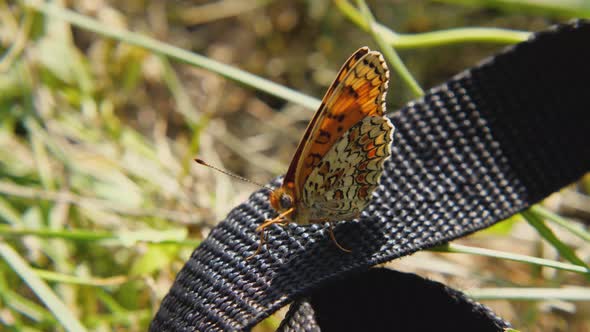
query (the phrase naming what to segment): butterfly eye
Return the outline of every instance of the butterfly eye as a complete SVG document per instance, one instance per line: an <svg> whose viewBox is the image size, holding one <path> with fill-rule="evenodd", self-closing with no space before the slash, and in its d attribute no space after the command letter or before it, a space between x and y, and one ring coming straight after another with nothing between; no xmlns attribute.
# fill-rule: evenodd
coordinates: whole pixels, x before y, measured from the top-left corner
<svg viewBox="0 0 590 332"><path fill-rule="evenodd" d="M292 199L290 195L286 194L282 194L280 198L280 204L281 208L286 209L291 208L292 206Z"/></svg>

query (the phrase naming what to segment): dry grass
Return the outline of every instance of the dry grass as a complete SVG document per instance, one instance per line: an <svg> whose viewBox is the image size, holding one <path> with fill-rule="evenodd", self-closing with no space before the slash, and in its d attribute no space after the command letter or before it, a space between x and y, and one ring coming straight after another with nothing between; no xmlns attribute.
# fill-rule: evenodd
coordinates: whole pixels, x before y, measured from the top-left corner
<svg viewBox="0 0 590 332"><path fill-rule="evenodd" d="M262 183L285 171L295 146L312 113L309 109L259 90L255 83L237 84L211 72L212 68L198 68L120 40L105 37L110 27L133 31L255 74L309 95L321 96L345 57L361 45L374 45L369 34L353 26L336 6L344 1L242 1L222 0L214 4L154 1L71 1L67 7L98 20L105 33L96 33L14 2L0 1L0 113L0 258L0 326L17 330L60 330L77 322L91 330L144 331L175 276L199 241L232 207L244 200L255 187L196 166L192 160L197 154L220 166ZM422 253L390 263L393 267L420 273L463 289L516 286L555 287L584 286L587 293L587 280L578 274L473 255ZM539 13L494 11L478 8L410 1L377 4L372 7L381 23L398 31L417 33L449 27L480 25L535 30L546 27L551 19L562 20L564 14L545 9ZM590 330L587 302L572 302L567 299L526 301L503 299L488 303L500 314L524 330ZM428 88L502 47L488 40L482 42L439 46L436 52L409 47L400 53L413 76ZM560 257L527 223L517 218L462 241L467 244L555 259ZM546 201L550 208L584 223L590 221L590 177ZM588 242L556 227L557 236L587 262L590 252ZM412 92L395 78L389 93L390 110L411 99ZM259 326L258 331L274 330L280 314Z"/></svg>

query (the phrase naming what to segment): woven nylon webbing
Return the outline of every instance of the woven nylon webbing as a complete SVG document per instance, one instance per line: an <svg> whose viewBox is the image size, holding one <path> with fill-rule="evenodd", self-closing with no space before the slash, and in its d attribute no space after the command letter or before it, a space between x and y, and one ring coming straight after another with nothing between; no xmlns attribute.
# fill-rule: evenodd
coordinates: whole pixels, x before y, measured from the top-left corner
<svg viewBox="0 0 590 332"><path fill-rule="evenodd" d="M236 207L196 250L180 272L151 324L151 331L237 330L249 328L282 306L337 276L366 269L370 266L440 244L483 228L508 217L576 179L589 169L590 161L590 23L581 21L536 34L531 40L517 45L429 91L422 99L412 102L390 118L396 126L391 159L387 162L381 184L371 203L358 220L339 223L335 228L335 236L343 246L352 249L352 254L343 253L331 242L325 225L270 227L266 249L250 261L244 260L256 250L259 240L254 228L266 219L276 215L268 202L268 190L262 190L253 194L248 201Z"/></svg>
<svg viewBox="0 0 590 332"><path fill-rule="evenodd" d="M285 318L277 331L281 332L320 331L324 332L361 331L444 331L495 332L502 331L511 326L486 307L470 299L462 293L437 282L425 279L414 274L397 272L381 268L374 268L362 273L349 275L345 278L334 280L309 294L309 298L297 300L292 304Z"/></svg>

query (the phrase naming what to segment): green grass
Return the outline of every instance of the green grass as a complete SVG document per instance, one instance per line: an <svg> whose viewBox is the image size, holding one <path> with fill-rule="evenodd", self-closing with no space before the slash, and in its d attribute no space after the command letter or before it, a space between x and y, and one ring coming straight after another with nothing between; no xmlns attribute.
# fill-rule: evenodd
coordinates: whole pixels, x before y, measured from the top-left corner
<svg viewBox="0 0 590 332"><path fill-rule="evenodd" d="M456 51L461 47L495 47L522 41L528 37L520 17L500 16L521 29L450 27L415 16L407 18L407 26L429 26L426 32L400 34L377 20L386 11L372 11L360 0L358 6L339 0L325 8L317 4L262 1L220 12L215 22L199 21L201 30L189 31L182 7L161 8L156 1L143 10L145 4L133 1L126 6L88 8L75 2L74 10L59 7L59 2L25 1L13 3L0 2L0 251L0 329L34 331L57 330L117 330L144 331L183 263L215 223L254 189L194 165L192 160L197 154L263 183L286 170L292 149L306 123L319 100L308 93L320 96L325 76L331 80L345 53L336 53L339 35L364 37L345 46L351 50L374 41L388 58L396 84L390 94L398 104L423 93L419 83L435 69L418 54L434 49ZM503 299L527 299L527 287L515 289L512 285L546 287L553 298L565 301L585 300L586 288L575 298L563 285L585 285L587 273L584 250L590 240L587 232L568 219L538 205L524 215L534 228L527 229L536 236L530 247L541 248L542 237L557 254L547 258L544 250L537 250L538 257L453 245L439 250L468 253L472 257L491 257L493 267L498 260L524 271L527 278L515 280L511 274L498 272L493 282L469 293L486 299L486 286L506 285ZM224 55L224 46L243 50L245 42L248 50L262 52L255 57L237 58L247 70L213 59ZM224 39L235 23L254 37L242 40ZM412 14L429 6L413 2L394 8ZM515 228L526 224L521 217L509 225L502 237L511 237ZM259 330L274 330L281 318L271 317ZM298 42L296 29L288 30L294 19L284 13L293 14L303 37ZM519 311L541 316L534 304ZM530 290L528 299L537 301L542 291ZM448 6L446 10L457 10L453 17L466 17L461 10ZM313 80L293 73L308 70ZM322 66L306 67L311 58ZM554 231L544 220L558 224ZM300 82L290 89L284 82ZM309 35L319 35L312 45ZM517 244L530 245L522 238ZM156 23L168 22L165 29ZM188 49L200 49L201 55ZM333 54L333 59L319 54Z"/></svg>

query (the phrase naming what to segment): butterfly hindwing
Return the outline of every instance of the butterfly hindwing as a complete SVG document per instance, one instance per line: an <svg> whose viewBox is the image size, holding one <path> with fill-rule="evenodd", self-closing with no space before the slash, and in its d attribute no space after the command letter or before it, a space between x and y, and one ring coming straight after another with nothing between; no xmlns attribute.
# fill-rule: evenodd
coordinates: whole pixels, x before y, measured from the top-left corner
<svg viewBox="0 0 590 332"><path fill-rule="evenodd" d="M384 161L390 156L393 126L389 120L382 116L367 116L347 132L325 155L318 166L314 168L303 187L301 213L309 222L320 221L334 221L348 219L355 217L367 206L370 201L372 193L378 185L383 168Z"/></svg>

